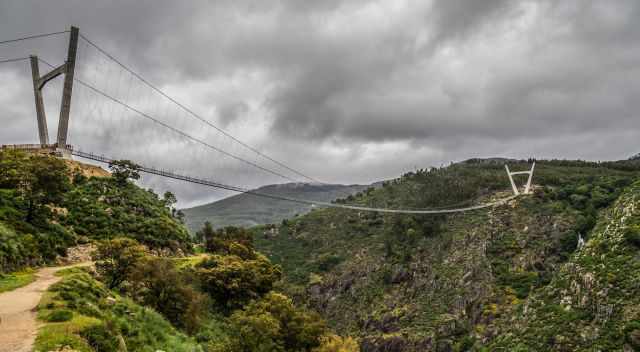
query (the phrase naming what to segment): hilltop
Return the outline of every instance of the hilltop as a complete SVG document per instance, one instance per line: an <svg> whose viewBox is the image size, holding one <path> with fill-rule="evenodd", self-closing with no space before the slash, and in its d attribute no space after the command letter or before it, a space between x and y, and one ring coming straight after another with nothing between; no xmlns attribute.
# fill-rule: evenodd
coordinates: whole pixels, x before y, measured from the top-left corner
<svg viewBox="0 0 640 352"><path fill-rule="evenodd" d="M636 299L640 296L636 267L638 263L638 211L640 163L636 161L605 162L601 163L558 160L537 160L533 193L492 209L445 216L391 215L334 209L319 209L274 226L256 227L254 233L258 248L283 267L282 290L320 313L336 331L359 337L362 351L490 351L502 348L515 351L582 350L592 343L604 350L638 348L640 320ZM481 203L508 196L510 191L502 160L484 160L474 159L439 169L419 170L383 184L381 188L358 193L349 203L383 207L409 207L422 208ZM509 162L511 170L527 169L530 165L525 161ZM585 248L578 249L580 236L586 240Z"/></svg>
<svg viewBox="0 0 640 352"><path fill-rule="evenodd" d="M171 197L161 197L149 190L144 190L130 181L116 177L98 167L35 153L26 153L19 151L1 151L0 159L0 273L19 269L23 267L52 263L57 257L65 255L67 248L94 240L125 236L133 238L155 250L169 252L190 252L192 247L190 235L179 219L171 211Z"/></svg>
<svg viewBox="0 0 640 352"><path fill-rule="evenodd" d="M186 224L192 232L199 231L207 220L216 228L228 226L243 226L248 227L252 226L279 222L284 219L291 218L297 215L306 213L312 209L310 205L256 196L249 194L239 194L211 203L183 210ZM301 183L288 183L264 186L253 191L276 196L326 202L330 202L338 198L343 198L367 188L369 186L359 185L319 184Z"/></svg>

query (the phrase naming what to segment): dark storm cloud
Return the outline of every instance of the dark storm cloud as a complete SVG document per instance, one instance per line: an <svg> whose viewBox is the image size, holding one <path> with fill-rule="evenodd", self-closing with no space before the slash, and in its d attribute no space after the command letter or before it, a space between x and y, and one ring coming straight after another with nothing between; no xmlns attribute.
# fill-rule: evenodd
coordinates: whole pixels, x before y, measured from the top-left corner
<svg viewBox="0 0 640 352"><path fill-rule="evenodd" d="M466 55L464 47L476 41L485 41L488 46L501 46L505 41L499 36L478 36L484 26L495 26L502 21L514 21L501 31L517 30L517 16L524 16L521 4L511 1L441 1L428 11L435 11L435 28L419 22L414 28L400 28L407 36L395 35L392 39L408 41L403 45L400 41L388 46L382 39L373 51L351 46L342 52L335 52L335 59L319 62L311 58L311 65L277 93L272 105L276 114L275 130L286 135L321 138L339 135L360 140L446 138L482 135L495 138L512 138L527 135L555 135L605 129L637 128L635 96L640 92L637 80L629 79L638 75L638 40L637 3L633 2L581 6L576 2L564 7L543 2L536 4L544 14L532 24L527 36L517 39L527 52L510 58L518 61L499 64L471 58L460 57L469 76L463 78L470 87L450 87L447 80L456 79L455 75L412 76L407 72L437 61L442 50L461 49L459 55ZM431 40L424 45L434 52L423 52L420 47L405 50L415 38L408 33L432 30ZM419 94L429 80L442 91L429 93ZM357 53L363 59L350 67L350 55ZM468 102L481 99L479 106L464 106ZM400 83L393 80L394 73L404 78ZM611 47L612 51L602 51L603 47ZM548 16L554 21L544 21L544 16ZM385 60L387 53L395 56ZM496 56L498 62L505 59Z"/></svg>
<svg viewBox="0 0 640 352"><path fill-rule="evenodd" d="M471 157L510 152L551 157L611 158L637 153L631 140L639 135L640 44L640 3L633 0L608 1L496 0L378 1L354 0L302 1L146 1L55 1L0 1L0 31L2 38L64 29L72 24L149 79L176 94L192 108L266 152L326 181L361 182L395 176L403 170ZM18 116L32 114L28 84L24 90L0 93L0 101L20 101L26 108L0 106L1 122L15 125ZM135 144L124 135L115 136L106 132L92 140L108 149ZM59 45L47 44L39 49L61 61L64 54ZM187 156L180 165L206 172L198 161ZM153 134L132 122L128 129L150 140ZM0 131L0 139L28 133L26 128ZM195 202L198 192L185 188L183 196ZM332 169L347 163L352 168L334 176ZM0 58L15 53L5 51L0 46ZM200 133L203 126L196 126L189 132Z"/></svg>
<svg viewBox="0 0 640 352"><path fill-rule="evenodd" d="M468 36L473 30L491 20L501 20L498 16L508 14L508 10L518 2L509 0L485 0L479 1L457 0L450 0L446 1L434 1L432 10L426 19L435 21L435 26L434 35L438 41L454 38L462 38Z"/></svg>

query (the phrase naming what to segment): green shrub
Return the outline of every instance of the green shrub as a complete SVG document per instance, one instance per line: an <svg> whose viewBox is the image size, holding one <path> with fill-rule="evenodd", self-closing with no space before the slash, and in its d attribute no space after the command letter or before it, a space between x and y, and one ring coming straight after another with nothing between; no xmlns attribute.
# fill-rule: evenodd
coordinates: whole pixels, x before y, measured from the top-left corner
<svg viewBox="0 0 640 352"><path fill-rule="evenodd" d="M119 351L119 342L112 330L107 328L107 326L103 324L95 325L82 330L80 334L96 352L110 352Z"/></svg>
<svg viewBox="0 0 640 352"><path fill-rule="evenodd" d="M131 182L122 183L112 178L92 178L85 182L77 185L65 196L64 205L68 210L69 214L63 220L63 225L72 226L77 234L83 236L94 239L108 239L123 235L134 239L150 248L161 248L175 251L179 249L186 252L191 252L191 239L186 229L172 213L170 205L150 190L141 189Z"/></svg>
<svg viewBox="0 0 640 352"><path fill-rule="evenodd" d="M60 310L55 310L49 314L45 319L49 322L65 322L71 320L73 317L73 312L69 310L65 309L58 309Z"/></svg>
<svg viewBox="0 0 640 352"><path fill-rule="evenodd" d="M627 342L631 344L634 348L639 349L640 349L640 321L632 321L625 327L626 337Z"/></svg>
<svg viewBox="0 0 640 352"><path fill-rule="evenodd" d="M319 257L316 263L319 270L324 272L328 271L332 269L336 266L341 263L343 259L339 256L334 254L324 254Z"/></svg>
<svg viewBox="0 0 640 352"><path fill-rule="evenodd" d="M191 251L191 240L185 227L180 223L179 212L172 213L172 196L161 200L155 193L140 188L130 182L122 182L110 177L82 177L78 173L72 174L64 161L58 158L13 151L0 151L0 272L12 272L31 266L46 264L65 254L67 248L76 244L76 239L80 244L92 239L104 239L122 235L136 239L151 248L167 248L173 251L180 249L187 253Z"/></svg>
<svg viewBox="0 0 640 352"><path fill-rule="evenodd" d="M134 269L136 264L145 256L146 249L133 239L125 238L117 238L110 240L105 240L99 243L96 250L92 255L92 259L96 262L96 269L103 278L108 287L112 289L121 285L129 276Z"/></svg>
<svg viewBox="0 0 640 352"><path fill-rule="evenodd" d="M85 272L67 274L61 281L52 286L49 290L58 294L65 292L82 293L81 298L75 301L67 301L58 296L54 299L73 311L74 318L70 321L53 325L46 325L40 330L36 345L36 350L43 351L58 350L63 342L80 351L110 352L126 350L120 345L123 341L127 351L138 351L143 352L160 350L178 352L203 352L199 345L190 338L175 328L159 314L153 310L139 305L128 299L106 290L101 283ZM117 300L111 303L105 302L108 296L114 296ZM91 310L89 316L82 315ZM47 309L45 304L39 309Z"/></svg>
<svg viewBox="0 0 640 352"><path fill-rule="evenodd" d="M202 230L199 231L195 236L203 239L207 252L219 254L235 254L246 259L250 259L253 252L253 236L245 228L230 226L217 230L213 230L210 223L206 222Z"/></svg>
<svg viewBox="0 0 640 352"><path fill-rule="evenodd" d="M131 278L134 298L141 303L154 309L160 313L175 326L190 333L196 332L199 328L206 313L207 306L205 296L194 289L185 279L185 274L177 270L172 260L164 258L149 258L138 263L132 273Z"/></svg>
<svg viewBox="0 0 640 352"><path fill-rule="evenodd" d="M260 300L254 301L242 310L237 311L230 317L231 331L235 334L230 351L254 351L258 352L289 351L309 351L314 348L320 346L322 337L326 334L327 329L323 320L316 314L296 309L291 300L282 294L270 293Z"/></svg>
<svg viewBox="0 0 640 352"><path fill-rule="evenodd" d="M640 248L640 226L636 225L637 226L632 226L626 229L624 233L624 237L627 243L637 248Z"/></svg>
<svg viewBox="0 0 640 352"><path fill-rule="evenodd" d="M264 255L256 254L256 259L246 260L234 255L223 256L214 255L195 266L195 273L201 284L203 291L210 295L218 305L221 310L227 312L241 307L251 300L259 298L273 289L273 285L281 276L281 270L279 266L274 266Z"/></svg>

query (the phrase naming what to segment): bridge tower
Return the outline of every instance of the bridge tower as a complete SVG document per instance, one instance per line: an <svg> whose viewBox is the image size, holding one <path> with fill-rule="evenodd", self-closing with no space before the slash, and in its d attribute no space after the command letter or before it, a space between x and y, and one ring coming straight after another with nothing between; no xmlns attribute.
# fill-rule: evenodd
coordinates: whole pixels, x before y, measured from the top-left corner
<svg viewBox="0 0 640 352"><path fill-rule="evenodd" d="M507 173L515 196L521 195L514 181L513 176L516 175L528 175L528 178L523 194L529 194L531 189L531 185L533 174L535 167L535 161L534 161L530 170L526 171L511 172L507 164L505 164L505 168Z"/></svg>
<svg viewBox="0 0 640 352"><path fill-rule="evenodd" d="M67 136L73 86L76 56L78 43L79 29L72 26L70 32L70 37L67 56L65 63L54 69L44 75L40 76L38 57L34 55L30 56L34 91L35 103L37 117L39 138L40 144L44 147L49 145L49 140L46 116L44 106L42 95L42 90L47 83L60 75L64 75L64 81L59 119L57 138L55 146L64 155L68 155Z"/></svg>

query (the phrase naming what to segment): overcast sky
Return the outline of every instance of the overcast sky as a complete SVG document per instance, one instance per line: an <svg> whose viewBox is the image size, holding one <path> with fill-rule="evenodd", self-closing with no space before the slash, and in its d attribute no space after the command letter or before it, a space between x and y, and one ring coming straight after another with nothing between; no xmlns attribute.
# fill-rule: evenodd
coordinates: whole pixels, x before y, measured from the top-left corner
<svg viewBox="0 0 640 352"><path fill-rule="evenodd" d="M200 115L248 144L306 174L325 182L364 183L396 177L406 171L476 157L623 159L640 152L640 118L640 2L635 0L595 1L442 0L438 1L292 0L270 1L16 1L0 0L0 40L32 34L63 30L75 24L82 33ZM85 149L120 158L125 156L156 166L248 187L287 181L177 137L122 108L105 108L98 98L77 87L72 108L70 140ZM301 178L247 151L173 105L149 97L147 89L80 42L78 75L151 115L228 152L295 179ZM28 62L0 64L0 143L24 143L38 141ZM0 59L36 54L56 63L64 62L66 35L0 46ZM220 197L222 192L145 177L143 185L176 192L184 207ZM51 139L55 135L61 84L58 80L45 90Z"/></svg>

